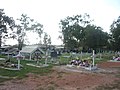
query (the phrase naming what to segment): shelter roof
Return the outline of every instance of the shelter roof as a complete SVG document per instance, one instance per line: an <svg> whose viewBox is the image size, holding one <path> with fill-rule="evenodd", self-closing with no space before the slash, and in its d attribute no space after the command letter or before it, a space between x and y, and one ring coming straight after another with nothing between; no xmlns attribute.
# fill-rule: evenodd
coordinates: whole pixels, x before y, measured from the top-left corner
<svg viewBox="0 0 120 90"><path fill-rule="evenodd" d="M38 49L43 53L45 52L39 47L41 46L37 45L27 45L29 46L24 46L20 52L27 53L32 53Z"/></svg>

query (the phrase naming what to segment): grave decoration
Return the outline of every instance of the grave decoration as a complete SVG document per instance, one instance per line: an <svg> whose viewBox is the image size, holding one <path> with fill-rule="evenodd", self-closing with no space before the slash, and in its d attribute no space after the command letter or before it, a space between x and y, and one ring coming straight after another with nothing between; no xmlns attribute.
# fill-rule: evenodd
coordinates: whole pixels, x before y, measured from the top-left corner
<svg viewBox="0 0 120 90"><path fill-rule="evenodd" d="M114 55L112 60L109 61L112 62L120 62L120 56L116 57Z"/></svg>
<svg viewBox="0 0 120 90"><path fill-rule="evenodd" d="M76 58L76 59L70 61L70 65L66 65L72 67L72 66L78 66L87 70L94 70L97 69L97 66L95 65L95 53L93 49L92 61L91 60L82 60L82 59L81 60L79 58ZM70 66L71 65L71 66Z"/></svg>
<svg viewBox="0 0 120 90"><path fill-rule="evenodd" d="M89 61L87 60L79 60L78 59L70 61L70 64L73 65L82 66L89 67L90 65Z"/></svg>

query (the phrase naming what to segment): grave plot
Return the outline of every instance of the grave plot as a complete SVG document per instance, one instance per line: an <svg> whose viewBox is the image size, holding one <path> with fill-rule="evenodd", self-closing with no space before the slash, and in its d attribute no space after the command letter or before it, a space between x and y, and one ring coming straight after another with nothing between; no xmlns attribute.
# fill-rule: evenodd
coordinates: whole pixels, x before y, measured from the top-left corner
<svg viewBox="0 0 120 90"><path fill-rule="evenodd" d="M76 59L70 61L70 64L67 64L67 67L69 67L70 70L70 66L72 68L72 67L83 68L84 69L92 71L92 70L97 70L98 68L97 68L97 65L95 65L95 54L93 49L93 55L92 55L92 60L82 60L82 55L81 55L81 60L79 58L76 58ZM81 54L82 54L82 53Z"/></svg>
<svg viewBox="0 0 120 90"><path fill-rule="evenodd" d="M11 62L11 59L13 59L8 56L8 58L7 59L3 58L5 59L1 58L2 59L0 60L4 62L0 64L0 68L2 68L10 70L19 70L23 67L20 63L20 61L24 58L20 53L17 55L12 57L16 59L13 60L18 62L16 63Z"/></svg>
<svg viewBox="0 0 120 90"><path fill-rule="evenodd" d="M113 59L108 62L120 62L120 56L117 57L113 56Z"/></svg>

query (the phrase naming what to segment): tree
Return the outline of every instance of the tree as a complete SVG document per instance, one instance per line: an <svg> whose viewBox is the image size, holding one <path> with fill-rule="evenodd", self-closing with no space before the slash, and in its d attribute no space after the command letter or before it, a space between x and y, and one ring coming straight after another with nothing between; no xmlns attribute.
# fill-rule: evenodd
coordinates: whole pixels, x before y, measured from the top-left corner
<svg viewBox="0 0 120 90"><path fill-rule="evenodd" d="M10 29L11 30L13 31L13 27L15 26L15 22L12 17L10 17L6 15L5 16L4 9L0 9L0 48L2 44L2 38L4 38L8 37L8 33ZM9 28L9 29L8 30L8 28Z"/></svg>
<svg viewBox="0 0 120 90"><path fill-rule="evenodd" d="M43 33L43 25L37 22L36 22L32 25L31 29L32 29L34 33L35 31L38 35L40 40L39 42L41 45L41 36Z"/></svg>
<svg viewBox="0 0 120 90"><path fill-rule="evenodd" d="M117 20L113 21L113 22L110 28L111 34L111 40L110 40L113 47L112 46L113 50L118 51L120 50L120 15Z"/></svg>
<svg viewBox="0 0 120 90"><path fill-rule="evenodd" d="M102 28L95 25L93 25L91 24L92 20L91 20L89 15L87 14L82 15L84 16L80 15L77 15L72 17L68 17L65 19L60 21L60 27L62 30L62 32L61 32L63 36L59 36L59 39L60 37L63 41L63 42L67 48L72 50L77 48L77 49L81 48L84 49L84 50L89 48L94 49L100 49L106 47L107 42L108 44L108 40L109 36L108 33L101 31L103 30Z"/></svg>
<svg viewBox="0 0 120 90"><path fill-rule="evenodd" d="M60 21L60 28L63 30L61 31L63 38L62 36L63 42L67 48L72 49L77 48L81 46L83 47L84 45L84 41L83 43L84 39L84 28L89 24L91 24L89 23L93 20L90 20L90 16L89 15L85 13L84 15L78 15L71 17L68 16L68 17L63 20Z"/></svg>
<svg viewBox="0 0 120 90"><path fill-rule="evenodd" d="M20 24L16 25L17 29L16 35L17 34L18 45L18 49L21 50L25 40L26 32L28 29L31 21L32 23L33 19L31 19L26 15L22 14L20 19L17 19L19 23Z"/></svg>
<svg viewBox="0 0 120 90"><path fill-rule="evenodd" d="M50 45L51 43L51 39L50 35L49 35L45 32L44 31L44 36L43 41L44 45Z"/></svg>
<svg viewBox="0 0 120 90"><path fill-rule="evenodd" d="M20 22L18 23L20 24L16 25L17 29L16 35L17 34L18 45L18 49L21 50L23 45L25 41L25 37L27 33L27 31L30 31L38 33L40 39L41 37L42 32L43 34L43 25L39 23L35 22L33 22L35 21L26 15L22 14L20 19L16 19Z"/></svg>
<svg viewBox="0 0 120 90"><path fill-rule="evenodd" d="M44 31L44 36L43 40L45 47L45 53L46 51L45 55L46 57L45 61L45 65L47 65L48 53L48 48L50 47L48 47L51 43L51 39L50 35L49 35L45 32Z"/></svg>
<svg viewBox="0 0 120 90"><path fill-rule="evenodd" d="M108 33L101 31L104 30L100 27L98 27L94 25L88 25L87 27L86 25L85 32L85 37L84 35L85 40L84 43L85 41L85 46L88 48L95 49L99 49L99 50L107 46L108 41L109 37Z"/></svg>

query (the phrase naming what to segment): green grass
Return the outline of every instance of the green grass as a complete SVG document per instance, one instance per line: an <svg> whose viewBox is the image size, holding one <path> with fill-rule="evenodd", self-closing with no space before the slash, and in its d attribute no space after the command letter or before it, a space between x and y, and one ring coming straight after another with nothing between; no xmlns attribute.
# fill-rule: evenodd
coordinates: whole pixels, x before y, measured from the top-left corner
<svg viewBox="0 0 120 90"><path fill-rule="evenodd" d="M64 65L68 64L71 59L70 58L66 58L61 56L59 61L60 65Z"/></svg>
<svg viewBox="0 0 120 90"><path fill-rule="evenodd" d="M114 55L113 53L102 53L101 56L101 60L100 58L100 54L98 54L100 53L96 54L95 59L95 64L101 63L102 62L106 62L110 60L111 60ZM61 57L60 56L60 60L59 60L61 65L65 65L69 63L70 60L71 62L71 60L76 58L77 56L80 60L81 56L80 54L75 55L71 55L71 57L70 58L66 58L62 56L70 56L70 54L68 53L63 53ZM91 58L92 54L93 53L83 53L82 56L82 60L91 60L92 62L92 56Z"/></svg>
<svg viewBox="0 0 120 90"><path fill-rule="evenodd" d="M0 53L0 58L6 58L6 56L5 55L1 55Z"/></svg>
<svg viewBox="0 0 120 90"><path fill-rule="evenodd" d="M21 65L22 63L23 67L20 71L17 71L7 70L0 68L0 75L3 76L7 76L13 78L14 77L18 78L22 78L26 77L26 74L31 73L42 75L46 75L52 72L52 69L51 69L53 66L51 63L50 66L41 68L34 67L26 65L26 63L31 63L35 64L37 62L33 61L29 61L21 60ZM71 57L67 58L62 56L70 56L70 54L68 53L66 53L64 54L57 59L59 59L60 65L64 65L68 64L70 60L74 59L74 57ZM95 64L97 64L101 62L107 62L105 61L110 60L110 57L111 59L113 55L111 54L104 54L100 60L98 55L96 59L95 57ZM91 58L90 60L92 60L92 59L91 56L90 58L91 54L83 54L82 58L85 59ZM13 63L17 63L17 61L13 59L11 62ZM1 79L0 77L0 82L6 80L8 79L3 78L5 79ZM44 63L44 60L42 60L41 63ZM0 57L4 57L5 56L0 56ZM78 54L79 58L80 58L80 57Z"/></svg>
<svg viewBox="0 0 120 90"><path fill-rule="evenodd" d="M26 74L31 73L42 75L46 75L51 72L52 72L52 68L51 70L52 66L53 65L51 65L47 67L43 67L39 68L26 65L26 63L31 63L33 62L29 61L22 60L21 63L23 66L24 67L20 70L16 71L8 70L1 68L0 69L0 75L3 76L7 76L11 78L15 78L13 77L18 78L22 78L26 77ZM7 79L3 79L1 80L0 81L3 81Z"/></svg>

